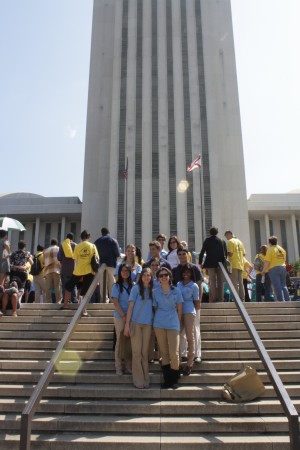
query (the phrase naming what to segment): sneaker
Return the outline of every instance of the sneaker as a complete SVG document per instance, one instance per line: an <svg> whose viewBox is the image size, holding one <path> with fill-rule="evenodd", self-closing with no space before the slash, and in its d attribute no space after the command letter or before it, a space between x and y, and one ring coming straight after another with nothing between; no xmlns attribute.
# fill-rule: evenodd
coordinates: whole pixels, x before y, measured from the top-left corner
<svg viewBox="0 0 300 450"><path fill-rule="evenodd" d="M17 313L15 312L13 312L12 315L13 317L17 317Z"/></svg>
<svg viewBox="0 0 300 450"><path fill-rule="evenodd" d="M202 360L201 359L200 357L196 357L195 359L194 357L194 362L198 364L200 364Z"/></svg>

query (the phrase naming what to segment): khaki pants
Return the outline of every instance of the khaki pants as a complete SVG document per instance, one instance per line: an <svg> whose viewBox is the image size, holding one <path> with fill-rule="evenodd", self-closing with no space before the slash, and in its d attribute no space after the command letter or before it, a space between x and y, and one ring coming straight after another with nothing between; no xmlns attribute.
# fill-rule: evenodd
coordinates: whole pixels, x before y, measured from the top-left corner
<svg viewBox="0 0 300 450"><path fill-rule="evenodd" d="M186 344L185 343L184 340L184 336L185 336L187 343L187 350L188 354L187 365L191 367L193 366L193 364L195 353L195 337L194 333L195 329L194 328L195 316L192 314L183 314L183 326L181 330L180 337L180 355L182 351L182 345Z"/></svg>
<svg viewBox="0 0 300 450"><path fill-rule="evenodd" d="M245 294L244 290L242 274L242 270L236 269L232 269L232 274L229 275L232 282L239 296L242 301L245 301Z"/></svg>
<svg viewBox="0 0 300 450"><path fill-rule="evenodd" d="M104 263L100 266L99 270L100 280L99 279L100 285L100 302L102 303L106 303L111 302L111 295L112 287L115 282L114 276L115 268L113 267L109 267ZM104 286L104 273L106 270L106 286Z"/></svg>
<svg viewBox="0 0 300 450"><path fill-rule="evenodd" d="M162 366L170 364L172 370L179 370L179 332L176 330L163 329L159 328L154 328L158 343L162 359Z"/></svg>
<svg viewBox="0 0 300 450"><path fill-rule="evenodd" d="M53 272L54 273L47 274L45 277L46 303L52 303L52 299L51 292L52 294L52 289L54 286L56 301L56 303L59 303L62 299L62 291L60 274Z"/></svg>
<svg viewBox="0 0 300 450"><path fill-rule="evenodd" d="M148 357L149 345L152 328L150 325L136 324L134 334L131 338L132 354L132 370L133 382L135 386L139 388L144 387L148 387L150 383L149 369L148 362Z"/></svg>
<svg viewBox="0 0 300 450"><path fill-rule="evenodd" d="M119 354L120 334L124 332L125 322L125 318L115 318L114 316L114 322L116 335L115 354L115 366L116 370L121 370L123 369L123 365L122 360L119 356ZM125 366L131 373L131 360L127 360L129 361L125 361Z"/></svg>
<svg viewBox="0 0 300 450"><path fill-rule="evenodd" d="M45 294L46 288L45 283L45 279L43 275L40 274L38 275L33 276L35 291L35 303L40 303L41 301L41 294L42 296L42 303L44 302L45 298Z"/></svg>
<svg viewBox="0 0 300 450"><path fill-rule="evenodd" d="M207 271L209 279L209 302L215 302L217 301L222 302L224 298L223 279L222 273L220 268L208 268Z"/></svg>

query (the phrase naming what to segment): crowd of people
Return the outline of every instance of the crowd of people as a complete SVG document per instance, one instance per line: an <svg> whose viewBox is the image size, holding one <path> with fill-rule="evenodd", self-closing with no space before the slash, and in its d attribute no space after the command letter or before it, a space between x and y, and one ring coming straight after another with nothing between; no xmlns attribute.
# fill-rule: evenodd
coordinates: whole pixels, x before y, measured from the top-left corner
<svg viewBox="0 0 300 450"><path fill-rule="evenodd" d="M69 309L71 303L76 303L85 295L95 276L92 262L93 258L100 258L98 295L91 301L112 302L114 306L115 344L115 364L116 374L132 373L134 386L138 389L147 389L150 383L149 366L155 358L160 361L164 380L162 388L176 388L180 374L190 375L194 364L201 364L200 307L206 296L208 302L222 302L226 296L226 284L219 262L227 269L233 288L242 301L250 301L248 283L256 280L256 301L271 301L273 294L277 301L290 301L286 283L286 251L278 245L276 236L269 237L268 245L262 245L252 264L247 259L244 245L229 229L224 233L225 241L218 236L218 227L212 227L209 231L209 237L204 241L199 256L198 264L192 263L192 255L184 241L180 241L176 235L168 238L161 233L149 245L149 252L143 261L139 247L131 243L126 246L124 256L120 252L120 247L107 228L101 228L101 236L94 243L90 243L90 234L84 229L81 234L81 243L75 244L73 233L68 233L65 240L59 245L57 239L52 239L49 247L38 246L34 256L27 251L25 241L19 241L17 251L11 252L6 230L0 230L0 252L1 258L0 278L1 316L6 314L9 307L12 311L12 315L16 317L21 301L28 302L33 291L35 303L46 302L59 303L61 310ZM89 315L85 309L83 316Z"/></svg>

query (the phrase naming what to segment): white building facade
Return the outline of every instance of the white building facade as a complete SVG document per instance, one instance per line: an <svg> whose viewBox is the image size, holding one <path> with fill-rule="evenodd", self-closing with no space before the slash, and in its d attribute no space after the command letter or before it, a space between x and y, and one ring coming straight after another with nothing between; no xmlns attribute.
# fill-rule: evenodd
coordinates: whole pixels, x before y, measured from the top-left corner
<svg viewBox="0 0 300 450"><path fill-rule="evenodd" d="M135 242L146 255L149 242L160 232L186 240L190 248L199 249L211 225L219 226L220 234L230 228L245 244L250 251L248 214L233 38L230 0L94 0L84 177L82 216L82 227L90 230L93 235L99 235L101 226L107 226L123 248L126 243ZM187 167L200 153L202 168L187 174ZM128 159L128 177L123 177Z"/></svg>

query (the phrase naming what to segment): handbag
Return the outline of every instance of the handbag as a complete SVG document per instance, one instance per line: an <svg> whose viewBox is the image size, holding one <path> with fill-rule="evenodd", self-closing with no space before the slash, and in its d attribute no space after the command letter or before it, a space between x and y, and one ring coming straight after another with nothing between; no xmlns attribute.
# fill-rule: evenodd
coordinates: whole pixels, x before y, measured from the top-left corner
<svg viewBox="0 0 300 450"><path fill-rule="evenodd" d="M118 354L119 358L126 360L130 360L132 357L131 342L130 337L125 336L123 332L120 333L119 342L119 350Z"/></svg>
<svg viewBox="0 0 300 450"><path fill-rule="evenodd" d="M249 366L246 366L227 381L224 385L222 393L224 398L228 401L233 402L244 402L253 400L258 397L262 395L265 391L265 387L255 369Z"/></svg>
<svg viewBox="0 0 300 450"><path fill-rule="evenodd" d="M95 254L94 254L91 259L91 265L93 272L97 272L99 268L100 264L99 257Z"/></svg>
<svg viewBox="0 0 300 450"><path fill-rule="evenodd" d="M228 274L232 274L232 266L230 261L229 261L226 257L224 261L225 267L225 268Z"/></svg>

